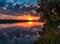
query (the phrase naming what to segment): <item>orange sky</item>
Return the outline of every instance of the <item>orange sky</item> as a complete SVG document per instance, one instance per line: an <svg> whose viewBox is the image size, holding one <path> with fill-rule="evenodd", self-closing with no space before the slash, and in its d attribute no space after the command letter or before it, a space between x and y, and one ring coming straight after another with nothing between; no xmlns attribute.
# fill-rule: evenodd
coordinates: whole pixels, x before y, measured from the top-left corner
<svg viewBox="0 0 60 44"><path fill-rule="evenodd" d="M37 20L41 17L35 16L25 15L23 16L17 16L16 19L21 20Z"/></svg>
<svg viewBox="0 0 60 44"><path fill-rule="evenodd" d="M5 15L1 14L3 15L0 15L0 19L11 19L15 20L13 19L20 20L37 20L41 17L37 16L33 16L27 15L17 16Z"/></svg>

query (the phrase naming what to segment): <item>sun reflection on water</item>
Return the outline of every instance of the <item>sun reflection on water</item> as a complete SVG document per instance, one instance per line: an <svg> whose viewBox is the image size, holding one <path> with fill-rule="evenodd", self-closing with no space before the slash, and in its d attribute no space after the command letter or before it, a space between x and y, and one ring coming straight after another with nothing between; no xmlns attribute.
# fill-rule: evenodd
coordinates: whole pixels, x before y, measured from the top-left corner
<svg viewBox="0 0 60 44"><path fill-rule="evenodd" d="M28 24L32 25L32 22L28 22Z"/></svg>
<svg viewBox="0 0 60 44"><path fill-rule="evenodd" d="M16 27L19 26L17 27L29 28L36 26L42 26L46 23L44 22L21 22L23 23L19 23L7 24L0 24L0 28L5 28L12 27Z"/></svg>

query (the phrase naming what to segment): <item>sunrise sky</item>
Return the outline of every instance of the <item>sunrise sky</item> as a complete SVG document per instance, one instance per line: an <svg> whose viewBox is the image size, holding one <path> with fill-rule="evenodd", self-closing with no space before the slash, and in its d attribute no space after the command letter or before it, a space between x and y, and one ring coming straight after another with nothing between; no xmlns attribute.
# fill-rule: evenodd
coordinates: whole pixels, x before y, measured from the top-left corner
<svg viewBox="0 0 60 44"><path fill-rule="evenodd" d="M20 16L16 16L12 15L14 16L8 15L0 14L0 19L8 19L19 20L39 20L40 17L38 16L31 16L30 14L26 15L25 14Z"/></svg>

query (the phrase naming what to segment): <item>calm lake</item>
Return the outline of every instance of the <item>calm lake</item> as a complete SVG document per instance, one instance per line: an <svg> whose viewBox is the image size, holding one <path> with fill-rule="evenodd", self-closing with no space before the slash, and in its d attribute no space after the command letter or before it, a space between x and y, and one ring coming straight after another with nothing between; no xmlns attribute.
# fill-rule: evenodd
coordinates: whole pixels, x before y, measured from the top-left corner
<svg viewBox="0 0 60 44"><path fill-rule="evenodd" d="M17 44L33 44L36 40L38 40L38 37L40 37L40 36L38 32L40 31L43 32L42 28L43 28L44 22L22 22L20 23L20 22L17 22L17 23L11 23L11 24L0 24L0 35L3 34L6 37L6 40L5 39L4 40L0 40L0 44L5 44L4 40L7 41L6 44L14 44L17 43ZM16 42L17 39L17 42ZM1 38L1 37L0 37ZM4 42L4 43L3 43Z"/></svg>

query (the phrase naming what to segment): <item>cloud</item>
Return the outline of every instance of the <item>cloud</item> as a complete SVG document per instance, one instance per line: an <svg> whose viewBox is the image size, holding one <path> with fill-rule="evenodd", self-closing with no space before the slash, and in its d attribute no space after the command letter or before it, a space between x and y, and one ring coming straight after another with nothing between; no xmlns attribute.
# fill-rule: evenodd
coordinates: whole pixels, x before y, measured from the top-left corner
<svg viewBox="0 0 60 44"><path fill-rule="evenodd" d="M37 14L37 12L35 10L31 10L32 13Z"/></svg>
<svg viewBox="0 0 60 44"><path fill-rule="evenodd" d="M24 4L25 7L30 7L30 5Z"/></svg>
<svg viewBox="0 0 60 44"><path fill-rule="evenodd" d="M36 4L36 7L39 8L41 7Z"/></svg>

